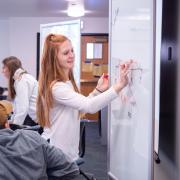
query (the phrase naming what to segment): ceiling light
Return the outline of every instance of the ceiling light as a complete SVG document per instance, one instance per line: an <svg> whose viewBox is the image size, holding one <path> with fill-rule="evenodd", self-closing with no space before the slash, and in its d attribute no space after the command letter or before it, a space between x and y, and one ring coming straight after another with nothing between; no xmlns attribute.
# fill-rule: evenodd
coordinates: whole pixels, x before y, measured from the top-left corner
<svg viewBox="0 0 180 180"><path fill-rule="evenodd" d="M85 12L83 5L79 4L76 4L74 3L69 5L67 13L68 13L68 16L75 17L79 17L84 16Z"/></svg>

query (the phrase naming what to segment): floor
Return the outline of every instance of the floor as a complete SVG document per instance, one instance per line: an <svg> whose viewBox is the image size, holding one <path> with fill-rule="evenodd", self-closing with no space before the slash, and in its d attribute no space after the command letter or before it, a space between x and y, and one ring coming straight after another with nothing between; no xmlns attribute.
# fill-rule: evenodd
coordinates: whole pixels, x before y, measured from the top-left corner
<svg viewBox="0 0 180 180"><path fill-rule="evenodd" d="M82 166L81 164L81 169L86 172L94 174L94 177L98 180L106 180L108 179L107 174L107 146L103 145L101 145L99 133L99 128L97 123L93 122L92 123L90 122L91 123L86 123L86 148L84 158L85 162Z"/></svg>

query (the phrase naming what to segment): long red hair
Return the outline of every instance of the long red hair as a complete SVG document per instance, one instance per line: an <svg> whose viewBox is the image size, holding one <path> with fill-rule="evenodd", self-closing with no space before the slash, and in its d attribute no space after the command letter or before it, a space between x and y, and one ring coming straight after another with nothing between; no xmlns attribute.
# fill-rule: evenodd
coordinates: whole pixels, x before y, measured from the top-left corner
<svg viewBox="0 0 180 180"><path fill-rule="evenodd" d="M39 77L39 86L37 102L37 116L39 124L43 127L50 127L51 125L49 117L49 112L53 105L52 87L54 83L59 82L57 81L65 82L67 79L62 68L59 64L58 55L59 49L62 43L70 39L62 35L53 34L49 34L46 38L45 40L42 57L41 62L41 69ZM79 91L74 79L73 73L71 70L69 74L69 79L72 83L75 91L79 93Z"/></svg>

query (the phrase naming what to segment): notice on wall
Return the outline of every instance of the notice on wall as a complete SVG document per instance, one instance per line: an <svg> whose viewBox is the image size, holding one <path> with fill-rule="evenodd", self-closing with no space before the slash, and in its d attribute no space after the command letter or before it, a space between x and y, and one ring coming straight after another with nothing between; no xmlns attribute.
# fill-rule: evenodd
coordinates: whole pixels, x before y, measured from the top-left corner
<svg viewBox="0 0 180 180"><path fill-rule="evenodd" d="M82 72L93 72L93 66L94 66L92 62L84 62L86 63L82 62L82 68L81 66Z"/></svg>

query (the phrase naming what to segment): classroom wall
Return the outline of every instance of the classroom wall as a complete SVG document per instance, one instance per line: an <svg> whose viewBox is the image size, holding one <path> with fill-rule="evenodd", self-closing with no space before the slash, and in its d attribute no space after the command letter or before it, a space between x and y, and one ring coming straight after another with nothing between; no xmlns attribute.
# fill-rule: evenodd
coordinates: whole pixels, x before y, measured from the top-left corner
<svg viewBox="0 0 180 180"><path fill-rule="evenodd" d="M1 60L5 57L9 55L9 21L8 23L7 19L1 19L0 22L0 60ZM5 79L1 74L0 77L0 86L6 86ZM2 63L0 63L0 73L2 70Z"/></svg>
<svg viewBox="0 0 180 180"><path fill-rule="evenodd" d="M68 18L50 17L46 18L38 17L34 18L32 17L26 18L28 17L24 17L20 18L15 18L1 19L0 22L0 62L4 57L12 55L19 57L22 61L24 68L30 73L34 76L36 76L36 35L40 28L40 24L44 24L49 23L63 21L73 20L72 18ZM108 18L81 18L82 21L83 19L84 28L82 29L82 33L108 33ZM2 73L0 73L0 86L6 86L6 82L4 78L2 77Z"/></svg>

